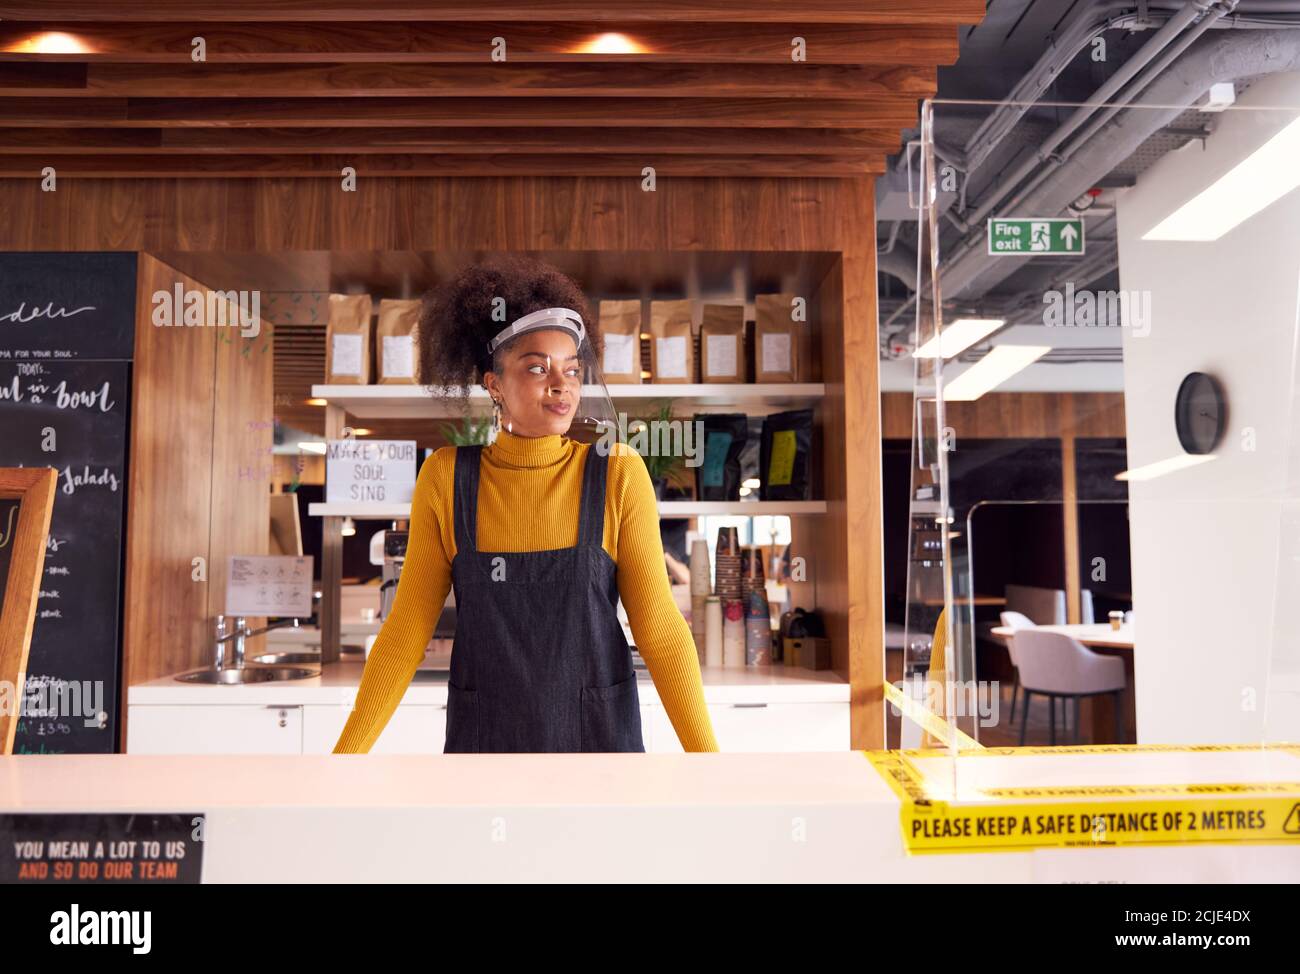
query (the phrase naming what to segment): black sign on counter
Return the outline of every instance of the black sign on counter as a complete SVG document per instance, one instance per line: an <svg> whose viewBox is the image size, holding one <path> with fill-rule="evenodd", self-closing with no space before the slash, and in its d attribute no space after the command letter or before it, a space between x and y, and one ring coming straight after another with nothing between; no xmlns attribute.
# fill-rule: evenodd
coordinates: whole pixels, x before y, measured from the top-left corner
<svg viewBox="0 0 1300 974"><path fill-rule="evenodd" d="M0 884L107 883L163 883L196 884L201 882L204 818L202 813L0 813Z"/></svg>
<svg viewBox="0 0 1300 974"><path fill-rule="evenodd" d="M55 468L57 487L14 747L15 753L114 753L120 719L118 711L129 417L135 308L136 259L134 254L85 254L0 253L0 466Z"/></svg>

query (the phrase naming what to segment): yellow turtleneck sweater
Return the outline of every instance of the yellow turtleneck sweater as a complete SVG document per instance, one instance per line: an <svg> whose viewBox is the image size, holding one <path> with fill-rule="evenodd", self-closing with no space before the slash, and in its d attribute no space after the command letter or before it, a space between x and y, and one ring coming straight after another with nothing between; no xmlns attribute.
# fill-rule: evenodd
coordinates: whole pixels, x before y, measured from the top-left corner
<svg viewBox="0 0 1300 974"><path fill-rule="evenodd" d="M617 586L638 648L685 752L719 750L704 702L698 657L691 632L672 595L665 567L654 488L643 460L633 449L618 443L609 456L603 546L617 565ZM391 610L368 656L353 709L332 753L368 753L391 717L419 665L451 587L451 563L456 554L453 509L454 446L436 450L421 467L414 493L407 554ZM575 546L586 446L559 435L527 438L503 430L482 454L478 520L478 545L486 551L536 551Z"/></svg>

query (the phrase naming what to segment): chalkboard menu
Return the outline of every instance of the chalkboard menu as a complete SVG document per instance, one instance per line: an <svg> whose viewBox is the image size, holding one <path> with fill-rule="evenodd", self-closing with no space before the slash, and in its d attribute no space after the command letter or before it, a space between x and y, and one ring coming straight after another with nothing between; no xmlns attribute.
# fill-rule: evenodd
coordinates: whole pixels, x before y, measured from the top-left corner
<svg viewBox="0 0 1300 974"><path fill-rule="evenodd" d="M130 394L135 310L135 254L2 254L0 261L0 466L54 467L57 484L14 753L112 753L117 739Z"/></svg>
<svg viewBox="0 0 1300 974"><path fill-rule="evenodd" d="M12 559L13 545L17 527L21 500L17 498L0 498L0 605L3 605L7 584L9 569Z"/></svg>

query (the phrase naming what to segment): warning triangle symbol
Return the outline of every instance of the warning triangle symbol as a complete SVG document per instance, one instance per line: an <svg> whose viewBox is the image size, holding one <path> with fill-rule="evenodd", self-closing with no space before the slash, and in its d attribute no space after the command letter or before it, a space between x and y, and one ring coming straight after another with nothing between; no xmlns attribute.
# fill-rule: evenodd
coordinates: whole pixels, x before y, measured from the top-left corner
<svg viewBox="0 0 1300 974"><path fill-rule="evenodd" d="M1300 803L1296 803L1291 810L1283 826L1283 832L1287 834L1300 835Z"/></svg>

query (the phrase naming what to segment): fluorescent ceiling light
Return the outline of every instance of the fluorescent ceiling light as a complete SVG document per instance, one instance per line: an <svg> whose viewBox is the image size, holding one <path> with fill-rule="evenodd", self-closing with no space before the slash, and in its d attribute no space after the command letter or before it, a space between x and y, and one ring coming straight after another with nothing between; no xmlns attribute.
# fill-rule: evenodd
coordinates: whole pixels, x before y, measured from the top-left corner
<svg viewBox="0 0 1300 974"><path fill-rule="evenodd" d="M1051 350L1051 346L998 345L978 362L944 386L944 401L974 401L995 388L1036 361Z"/></svg>
<svg viewBox="0 0 1300 974"><path fill-rule="evenodd" d="M1300 154L1300 118L1297 118L1207 188L1180 207L1144 235L1143 240L1192 241L1214 241L1300 185L1300 166L1296 161Z"/></svg>
<svg viewBox="0 0 1300 974"><path fill-rule="evenodd" d="M323 455L326 453L326 443L322 441L299 441L297 445L300 450L304 452Z"/></svg>
<svg viewBox="0 0 1300 974"><path fill-rule="evenodd" d="M960 318L942 329L942 333L926 342L912 354L917 358L951 358L1001 328L1005 323L1005 319Z"/></svg>
<svg viewBox="0 0 1300 974"><path fill-rule="evenodd" d="M1115 480L1136 482L1150 480L1215 459L1215 454L1181 454L1122 472L1116 475Z"/></svg>

